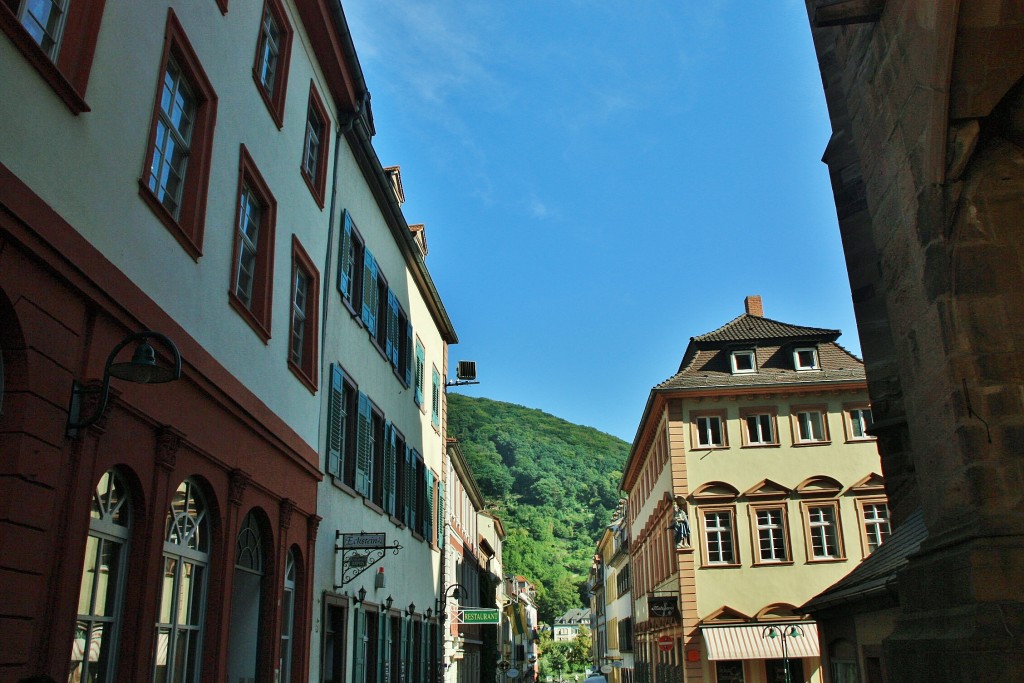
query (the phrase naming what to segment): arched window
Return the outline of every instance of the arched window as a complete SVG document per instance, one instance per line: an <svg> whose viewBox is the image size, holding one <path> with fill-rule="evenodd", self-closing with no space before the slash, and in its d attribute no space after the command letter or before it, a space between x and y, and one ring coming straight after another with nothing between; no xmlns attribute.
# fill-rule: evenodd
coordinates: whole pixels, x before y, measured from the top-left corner
<svg viewBox="0 0 1024 683"><path fill-rule="evenodd" d="M163 582L156 629L156 653L153 677L154 683L197 683L200 679L201 650L205 613L207 569L209 562L210 527L206 506L198 486L194 481L186 479L177 487L167 513L164 552Z"/></svg>
<svg viewBox="0 0 1024 683"><path fill-rule="evenodd" d="M294 550L289 550L286 559L282 604L281 637L280 683L291 683L291 671L295 601L297 568Z"/></svg>
<svg viewBox="0 0 1024 683"><path fill-rule="evenodd" d="M264 544L255 511L250 511L242 521L236 541L236 554L231 603L231 617L228 648L228 681L256 680L257 676L257 662L262 610L265 565Z"/></svg>
<svg viewBox="0 0 1024 683"><path fill-rule="evenodd" d="M70 662L70 679L102 683L114 680L118 638L124 591L124 570L132 521L127 486L122 476L114 469L102 475L92 495L90 528L86 548L78 604L78 612Z"/></svg>

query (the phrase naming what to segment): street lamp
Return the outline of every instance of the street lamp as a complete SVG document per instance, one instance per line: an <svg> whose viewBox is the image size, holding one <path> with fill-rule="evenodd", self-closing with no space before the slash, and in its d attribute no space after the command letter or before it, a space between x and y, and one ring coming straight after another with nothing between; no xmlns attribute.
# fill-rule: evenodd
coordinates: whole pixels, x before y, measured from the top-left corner
<svg viewBox="0 0 1024 683"><path fill-rule="evenodd" d="M181 375L181 356L175 344L163 334L147 330L128 335L112 349L105 363L102 381L100 387L83 385L77 381L73 381L71 400L66 425L66 435L73 438L77 435L77 430L91 425L99 420L108 403L111 377L135 383L144 384L164 383L179 379ZM157 365L155 351L148 339L153 339L159 342L171 352L173 359L173 366ZM83 419L80 414L84 397L95 394L100 394L91 415ZM134 342L140 342L135 350L131 361L114 363L117 356L124 348Z"/></svg>
<svg viewBox="0 0 1024 683"><path fill-rule="evenodd" d="M771 639L780 638L781 643L785 683L791 683L789 664L787 653L787 639L793 637L802 637L803 633L802 629L799 625L791 624L793 625L781 626L771 625L763 627L762 632L762 638L767 638Z"/></svg>
<svg viewBox="0 0 1024 683"><path fill-rule="evenodd" d="M457 601L460 599L465 589L461 584L456 583L447 587L442 596L437 602L436 607L436 611L443 623L447 618L447 598L453 598Z"/></svg>

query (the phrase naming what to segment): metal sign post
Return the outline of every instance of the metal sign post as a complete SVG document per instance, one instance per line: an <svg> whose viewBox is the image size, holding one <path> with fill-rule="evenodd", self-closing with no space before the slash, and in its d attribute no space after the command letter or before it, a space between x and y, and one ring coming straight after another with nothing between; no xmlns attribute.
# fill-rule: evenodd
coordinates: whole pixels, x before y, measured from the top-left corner
<svg viewBox="0 0 1024 683"><path fill-rule="evenodd" d="M336 533L336 541L335 552L342 552L342 583L333 585L336 590L342 587L382 559L387 551L391 550L396 556L403 547L396 541L391 545L386 545L386 534L382 532L369 533L365 532L344 534L339 529Z"/></svg>

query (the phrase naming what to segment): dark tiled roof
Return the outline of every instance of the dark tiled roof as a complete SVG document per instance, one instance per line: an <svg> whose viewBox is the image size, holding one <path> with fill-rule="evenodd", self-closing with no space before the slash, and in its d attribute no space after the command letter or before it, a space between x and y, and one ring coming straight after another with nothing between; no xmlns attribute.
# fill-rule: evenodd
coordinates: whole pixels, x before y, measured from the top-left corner
<svg viewBox="0 0 1024 683"><path fill-rule="evenodd" d="M696 342L726 342L810 338L833 341L842 333L838 330L798 326L748 314L743 314L714 331L694 337L690 340Z"/></svg>
<svg viewBox="0 0 1024 683"><path fill-rule="evenodd" d="M794 325L750 314L743 314L714 331L691 338L676 374L653 388L657 390L708 389L735 387L760 388L783 384L815 384L864 380L865 375L862 361L835 342L842 332L838 330ZM820 371L798 371L794 368L792 351L801 344L818 348ZM755 349L757 372L735 374L731 373L730 352L739 349Z"/></svg>
<svg viewBox="0 0 1024 683"><path fill-rule="evenodd" d="M916 552L928 534L920 508L913 513L892 533L888 539L850 573L804 605L801 611L812 612L871 597L886 590L887 584L894 579L898 571L906 565L908 556Z"/></svg>

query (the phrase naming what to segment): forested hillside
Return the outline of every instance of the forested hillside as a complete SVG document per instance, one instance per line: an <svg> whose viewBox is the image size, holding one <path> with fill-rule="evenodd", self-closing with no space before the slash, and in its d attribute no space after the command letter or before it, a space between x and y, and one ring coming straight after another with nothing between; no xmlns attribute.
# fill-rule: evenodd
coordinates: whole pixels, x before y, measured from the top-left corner
<svg viewBox="0 0 1024 683"><path fill-rule="evenodd" d="M502 519L508 534L504 546L504 574L520 574L537 584L540 620L549 623L570 608L579 606L596 541L609 521L618 499L617 489L629 445L620 439L588 427L576 425L543 412L513 404L452 393L448 395L448 435L457 438L490 509Z"/></svg>

